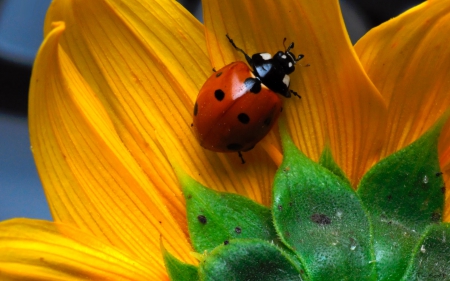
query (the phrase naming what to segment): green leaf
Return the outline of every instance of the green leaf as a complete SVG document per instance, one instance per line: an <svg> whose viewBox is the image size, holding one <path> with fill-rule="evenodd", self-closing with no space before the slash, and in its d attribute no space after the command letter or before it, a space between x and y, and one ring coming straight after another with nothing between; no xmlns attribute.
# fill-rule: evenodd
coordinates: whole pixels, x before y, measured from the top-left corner
<svg viewBox="0 0 450 281"><path fill-rule="evenodd" d="M329 146L325 146L325 147L321 155L319 160L319 164L340 178L344 181L350 186L352 186L350 182L343 171L342 170L337 164L334 160L331 150Z"/></svg>
<svg viewBox="0 0 450 281"><path fill-rule="evenodd" d="M180 177L186 202L188 225L190 236L194 249L200 253L214 249L217 246L235 238L257 238L269 241L278 240L272 221L270 209L265 207L242 196L235 194L217 192L203 186L189 177L185 175Z"/></svg>
<svg viewBox="0 0 450 281"><path fill-rule="evenodd" d="M325 168L309 159L297 149L288 136L285 125L280 124L284 155L283 162L276 174L274 184L274 191L272 211L276 228L283 241L297 253L309 277L313 280L365 280L374 280L376 272L374 267L370 233L370 224L359 199L348 183Z"/></svg>
<svg viewBox="0 0 450 281"><path fill-rule="evenodd" d="M440 222L444 204L443 183L438 160L437 142L443 122L442 121L414 143L382 160L376 165L364 176L359 185L358 192L370 216L373 230L374 247L377 260L377 265L379 280L398 280L403 276L411 256L412 251L420 238L421 234L430 223Z"/></svg>
<svg viewBox="0 0 450 281"><path fill-rule="evenodd" d="M307 280L302 278L299 269L295 267L294 263L281 250L271 243L257 239L237 239L229 241L228 245L222 245L210 252L200 264L200 274L201 280L224 281L245 281L249 280L262 281L294 281Z"/></svg>
<svg viewBox="0 0 450 281"><path fill-rule="evenodd" d="M166 268L168 272L171 281L196 281L200 280L198 273L198 267L188 264L182 262L177 259L162 247L163 251L163 256Z"/></svg>
<svg viewBox="0 0 450 281"><path fill-rule="evenodd" d="M450 224L446 223L435 224L428 227L427 230L420 240L415 249L406 274L402 280L409 281L416 280L439 281L450 280Z"/></svg>

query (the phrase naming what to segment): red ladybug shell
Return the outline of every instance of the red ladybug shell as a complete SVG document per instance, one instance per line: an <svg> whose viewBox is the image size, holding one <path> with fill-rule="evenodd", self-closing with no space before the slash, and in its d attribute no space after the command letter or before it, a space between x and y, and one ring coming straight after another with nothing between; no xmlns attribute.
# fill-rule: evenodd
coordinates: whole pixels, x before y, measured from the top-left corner
<svg viewBox="0 0 450 281"><path fill-rule="evenodd" d="M194 109L193 128L196 136L201 146L209 150L220 152L226 152L247 151L251 149L268 133L275 123L282 109L282 102L280 97L274 92L263 85L258 93L252 93L247 87L245 83L246 79L255 77L248 65L241 61L229 64L216 72L205 82L198 95Z"/></svg>

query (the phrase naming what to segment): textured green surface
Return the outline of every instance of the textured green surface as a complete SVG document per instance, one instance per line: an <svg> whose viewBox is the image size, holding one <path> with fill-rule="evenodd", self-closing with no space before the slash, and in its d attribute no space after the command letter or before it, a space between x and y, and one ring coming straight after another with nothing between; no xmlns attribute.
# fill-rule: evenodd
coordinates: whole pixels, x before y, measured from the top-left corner
<svg viewBox="0 0 450 281"><path fill-rule="evenodd" d="M369 171L363 178L358 189L358 193L370 215L373 228L374 246L377 262L379 280L399 280L403 275L410 260L412 251L426 227L432 223L440 222L444 204L443 182L438 161L437 143L441 128L439 124L414 143L382 160Z"/></svg>
<svg viewBox="0 0 450 281"><path fill-rule="evenodd" d="M359 198L346 181L308 158L297 149L285 132L282 131L283 150L285 157L275 177L273 203L272 211L276 228L286 243L298 254L309 277L314 280L376 280L370 237L370 225Z"/></svg>
<svg viewBox="0 0 450 281"><path fill-rule="evenodd" d="M343 171L342 170L337 164L334 160L332 153L329 147L330 146L326 146L323 151L321 155L319 160L319 164L340 178L350 186L350 182Z"/></svg>
<svg viewBox="0 0 450 281"><path fill-rule="evenodd" d="M230 240L229 244L220 246L208 254L207 258L200 264L200 271L201 280L226 281L246 281L250 280L255 281L294 281L306 280L301 278L299 270L276 246L266 241L255 239L238 239L234 240Z"/></svg>
<svg viewBox="0 0 450 281"><path fill-rule="evenodd" d="M236 194L220 193L204 187L197 182L189 178L185 178L182 182L184 195L186 199L188 225L191 241L195 250L200 253L211 250L227 241L236 238L257 238L269 241L274 241L278 240L272 221L270 209L254 202L247 198Z"/></svg>
<svg viewBox="0 0 450 281"><path fill-rule="evenodd" d="M407 281L419 280L438 281L450 280L450 224L446 223L439 224L430 225L425 233L419 241L414 250L413 256L406 274L402 280Z"/></svg>
<svg viewBox="0 0 450 281"><path fill-rule="evenodd" d="M196 281L200 280L198 274L198 268L192 265L181 262L164 249L163 250L163 255L166 268L169 274L170 280L175 281Z"/></svg>

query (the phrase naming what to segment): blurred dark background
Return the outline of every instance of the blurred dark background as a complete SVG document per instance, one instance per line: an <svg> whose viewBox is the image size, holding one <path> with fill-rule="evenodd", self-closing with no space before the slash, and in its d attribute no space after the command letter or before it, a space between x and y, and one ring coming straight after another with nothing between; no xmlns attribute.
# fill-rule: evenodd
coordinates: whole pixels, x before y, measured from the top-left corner
<svg viewBox="0 0 450 281"><path fill-rule="evenodd" d="M15 217L25 217L51 219L39 179L36 172L30 149L27 124L27 107L28 91L31 69L35 54L42 40L42 28L46 10L52 0L0 0L0 220ZM414 0L341 0L341 7L346 25L353 44L371 28L399 14L409 8L422 2ZM180 0L180 2L198 18L202 18L200 1L188 0Z"/></svg>

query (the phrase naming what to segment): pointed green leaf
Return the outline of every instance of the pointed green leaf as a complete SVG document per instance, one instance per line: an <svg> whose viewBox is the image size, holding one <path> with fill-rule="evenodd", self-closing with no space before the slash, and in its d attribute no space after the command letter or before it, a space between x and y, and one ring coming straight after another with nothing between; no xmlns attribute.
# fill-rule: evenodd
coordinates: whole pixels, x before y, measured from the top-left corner
<svg viewBox="0 0 450 281"><path fill-rule="evenodd" d="M273 244L259 239L237 239L230 240L228 244L219 246L207 255L204 261L200 262L200 274L201 280L226 281L245 281L249 280L268 281L294 281L308 280L302 277L299 270L290 260L289 257Z"/></svg>
<svg viewBox="0 0 450 281"><path fill-rule="evenodd" d="M370 234L370 227L368 219L357 196L348 183L308 158L298 150L289 138L285 126L280 123L284 155L283 162L276 174L274 184L274 199L272 209L276 228L282 238L299 256L306 270L309 277L314 280L374 280L375 275Z"/></svg>
<svg viewBox="0 0 450 281"><path fill-rule="evenodd" d="M319 160L319 164L340 178L344 181L350 186L351 184L349 180L346 176L342 169L340 168L334 160L331 150L329 146L325 146L325 147L321 155Z"/></svg>
<svg viewBox="0 0 450 281"><path fill-rule="evenodd" d="M182 262L177 259L167 251L163 247L163 256L166 268L169 275L171 281L196 281L200 280L198 273L198 267L188 264Z"/></svg>
<svg viewBox="0 0 450 281"><path fill-rule="evenodd" d="M370 215L372 224L377 267L380 280L399 280L403 275L411 257L411 253L425 228L431 223L440 222L444 204L443 183L438 160L437 142L443 122L442 119L439 124L435 126L427 133L414 143L382 160L369 171L363 178L358 189L358 193Z"/></svg>
<svg viewBox="0 0 450 281"><path fill-rule="evenodd" d="M188 225L190 236L194 249L200 253L214 249L217 246L234 238L257 238L269 241L278 240L272 221L271 213L269 209L240 195L227 193L216 192L203 186L185 175L181 180L186 201Z"/></svg>
<svg viewBox="0 0 450 281"><path fill-rule="evenodd" d="M410 262L407 273L402 280L406 281L421 280L433 281L434 280L439 281L450 280L450 224L446 223L442 223L440 224L435 224L430 226L417 244L413 254L413 258Z"/></svg>

